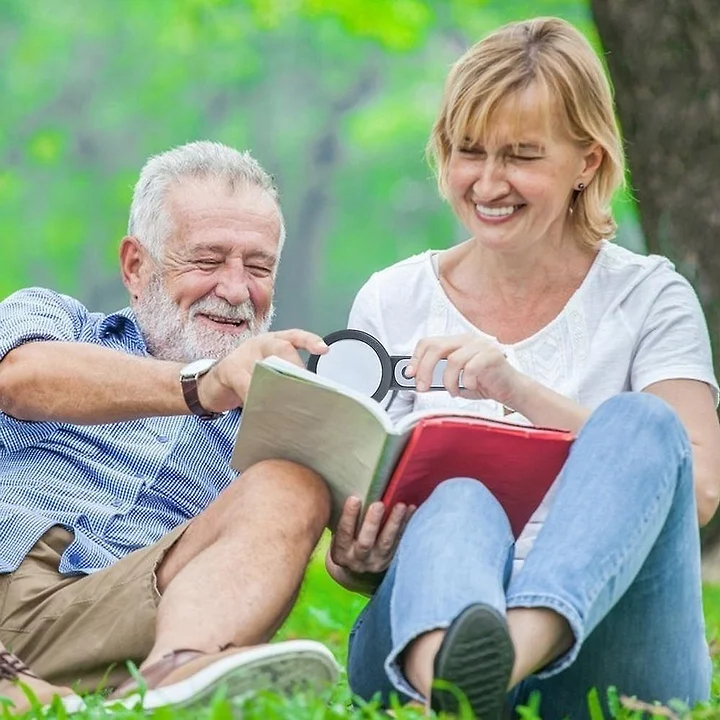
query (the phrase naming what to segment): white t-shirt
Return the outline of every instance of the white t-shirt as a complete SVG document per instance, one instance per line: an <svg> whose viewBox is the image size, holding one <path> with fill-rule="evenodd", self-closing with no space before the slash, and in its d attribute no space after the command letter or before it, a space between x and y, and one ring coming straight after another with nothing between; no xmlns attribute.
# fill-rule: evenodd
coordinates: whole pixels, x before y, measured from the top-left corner
<svg viewBox="0 0 720 720"><path fill-rule="evenodd" d="M709 338L704 316L694 290L665 257L639 255L612 243L604 242L583 282L557 317L535 334L513 345L502 345L510 364L544 385L592 410L605 400L623 391L640 391L659 380L692 379L708 383L718 399L718 385L714 375ZM374 274L360 290L351 309L348 326L368 332L379 339L391 355L411 355L417 342L426 337L472 333L498 341L477 329L452 304L437 278L437 251L426 251ZM453 406L471 409L490 418L503 418L503 407L495 401L452 398L445 392L412 393L400 392L388 411L395 419L413 410ZM515 552L515 569L519 567L529 551L552 502L552 489L517 540ZM526 424L528 421L516 412L503 419Z"/></svg>

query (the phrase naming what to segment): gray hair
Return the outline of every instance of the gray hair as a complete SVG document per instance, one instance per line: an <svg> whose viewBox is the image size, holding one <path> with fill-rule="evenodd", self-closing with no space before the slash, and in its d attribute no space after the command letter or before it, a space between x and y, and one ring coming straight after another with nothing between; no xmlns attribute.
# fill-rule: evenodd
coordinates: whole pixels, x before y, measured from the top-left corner
<svg viewBox="0 0 720 720"><path fill-rule="evenodd" d="M195 141L151 157L143 167L134 189L127 234L134 237L157 259L161 258L164 243L172 231L172 223L165 206L168 190L185 178L217 179L226 183L231 188L254 186L266 191L276 202L280 219L280 234L278 248L278 261L285 237L285 226L278 199L278 193L272 178L247 151L243 152L217 142L205 141Z"/></svg>

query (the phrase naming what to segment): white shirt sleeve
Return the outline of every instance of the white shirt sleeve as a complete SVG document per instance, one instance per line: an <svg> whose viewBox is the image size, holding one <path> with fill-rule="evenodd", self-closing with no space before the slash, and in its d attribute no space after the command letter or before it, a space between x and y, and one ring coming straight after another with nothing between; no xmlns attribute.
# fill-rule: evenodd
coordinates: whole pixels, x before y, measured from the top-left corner
<svg viewBox="0 0 720 720"><path fill-rule="evenodd" d="M383 345L387 346L385 334L380 307L376 275L372 275L369 280L365 283L356 296L350 311L348 322L348 328L361 330L370 334L377 338Z"/></svg>
<svg viewBox="0 0 720 720"><path fill-rule="evenodd" d="M684 277L675 271L663 275L663 284L653 299L643 323L631 368L631 390L641 391L654 382L673 379L690 379L705 382L713 389L717 405L719 395L717 382L714 373L709 335L702 308L692 287Z"/></svg>
<svg viewBox="0 0 720 720"><path fill-rule="evenodd" d="M381 308L378 277L374 274L359 291L353 303L348 320L348 328L361 330L374 336L386 349L390 347L388 335L383 318ZM382 407L387 409L388 413L392 420L396 421L413 410L414 402L414 392L399 392L393 396L392 390L383 400L379 401Z"/></svg>

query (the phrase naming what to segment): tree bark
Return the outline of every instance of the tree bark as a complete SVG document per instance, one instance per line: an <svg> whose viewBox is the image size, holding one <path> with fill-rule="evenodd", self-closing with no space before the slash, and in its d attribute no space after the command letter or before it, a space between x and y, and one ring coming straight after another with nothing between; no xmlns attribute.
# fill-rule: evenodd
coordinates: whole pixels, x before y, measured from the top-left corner
<svg viewBox="0 0 720 720"><path fill-rule="evenodd" d="M616 99L643 230L649 251L668 256L694 285L704 308L715 350L715 371L720 370L720 149L720 7L717 0L591 0L591 6L615 89ZM720 542L720 523L718 516L704 535L705 545Z"/></svg>

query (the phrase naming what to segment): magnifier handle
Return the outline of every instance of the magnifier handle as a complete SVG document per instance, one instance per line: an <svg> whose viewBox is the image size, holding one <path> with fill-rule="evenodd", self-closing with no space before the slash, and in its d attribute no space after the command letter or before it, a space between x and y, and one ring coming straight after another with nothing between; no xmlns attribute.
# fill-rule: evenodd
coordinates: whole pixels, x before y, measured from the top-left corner
<svg viewBox="0 0 720 720"><path fill-rule="evenodd" d="M416 386L415 378L405 376L405 370L411 359L411 356L391 356L391 361L393 373L391 389L405 389L414 390ZM442 391L446 389L442 380L447 362L447 360L441 359L436 365L434 369L429 390L433 391Z"/></svg>

